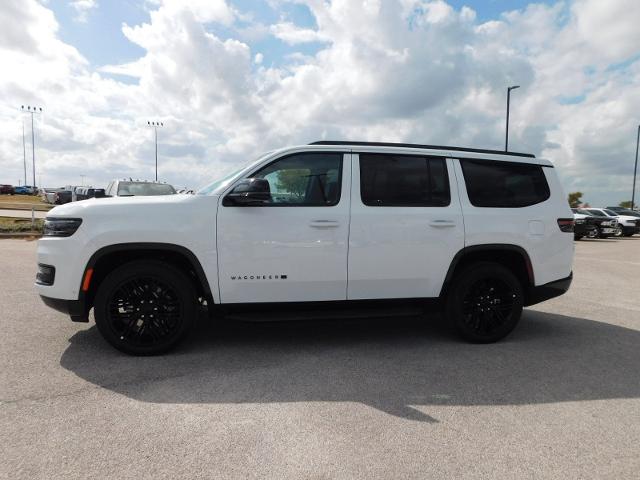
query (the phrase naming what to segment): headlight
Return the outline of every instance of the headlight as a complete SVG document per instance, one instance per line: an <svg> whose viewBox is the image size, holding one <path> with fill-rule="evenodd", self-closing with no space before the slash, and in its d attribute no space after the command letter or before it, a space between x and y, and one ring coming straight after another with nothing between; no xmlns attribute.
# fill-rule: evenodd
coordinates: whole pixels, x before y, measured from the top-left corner
<svg viewBox="0 0 640 480"><path fill-rule="evenodd" d="M44 225L44 236L61 237L68 237L74 234L82 223L82 219L74 218L45 218Z"/></svg>

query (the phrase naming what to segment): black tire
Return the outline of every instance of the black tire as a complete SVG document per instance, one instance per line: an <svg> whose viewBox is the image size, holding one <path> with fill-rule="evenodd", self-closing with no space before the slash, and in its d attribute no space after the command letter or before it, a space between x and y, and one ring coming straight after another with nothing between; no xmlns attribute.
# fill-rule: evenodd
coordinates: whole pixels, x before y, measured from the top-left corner
<svg viewBox="0 0 640 480"><path fill-rule="evenodd" d="M498 264L490 262L480 262L471 265L456 275L448 292L446 300L446 315L450 324L463 339L475 343L490 343L498 341L508 335L516 326L520 319L524 303L523 287L515 275L508 269Z"/></svg>
<svg viewBox="0 0 640 480"><path fill-rule="evenodd" d="M156 355L166 352L178 344L189 331L197 314L195 289L191 280L179 269L162 261L143 260L128 263L115 269L100 284L94 303L94 315L98 329L107 342L120 351L133 355Z"/></svg>
<svg viewBox="0 0 640 480"><path fill-rule="evenodd" d="M581 240L583 237L583 235L574 235L574 240L577 241Z"/></svg>
<svg viewBox="0 0 640 480"><path fill-rule="evenodd" d="M591 239L600 237L599 236L599 230L596 226L595 228L589 231L587 235L587 238L591 238Z"/></svg>

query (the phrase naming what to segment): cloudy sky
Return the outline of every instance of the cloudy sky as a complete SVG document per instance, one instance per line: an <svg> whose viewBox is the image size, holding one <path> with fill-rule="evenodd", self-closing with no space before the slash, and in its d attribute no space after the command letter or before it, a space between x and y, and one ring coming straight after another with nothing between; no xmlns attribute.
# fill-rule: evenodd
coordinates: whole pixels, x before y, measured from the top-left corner
<svg viewBox="0 0 640 480"><path fill-rule="evenodd" d="M636 0L581 0L533 3L519 0L188 0L47 0L2 0L0 10L0 183L23 182L22 122L27 136L28 183L32 183L30 117L20 114L20 105L42 106L44 114L35 116L37 182L49 186L87 182L101 187L114 177L153 178L154 158L153 132L146 121L163 121L159 134L160 179L194 188L271 148L323 139L418 142L501 149L503 145L506 86L521 85L512 95L510 149L531 152L555 162L567 191L582 190L590 204L612 204L630 198L637 127L640 120L640 1Z"/></svg>

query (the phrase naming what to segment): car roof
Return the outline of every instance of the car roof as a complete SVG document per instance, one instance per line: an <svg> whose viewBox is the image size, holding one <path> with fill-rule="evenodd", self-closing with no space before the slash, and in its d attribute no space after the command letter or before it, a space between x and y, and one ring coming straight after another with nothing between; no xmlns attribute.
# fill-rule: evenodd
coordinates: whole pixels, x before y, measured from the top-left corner
<svg viewBox="0 0 640 480"><path fill-rule="evenodd" d="M485 153L495 155L502 155L517 156L531 158L535 158L535 155L529 153L513 152L499 150L483 149L466 147L450 146L432 145L408 143L382 142L347 141L339 141L323 140L310 143L310 145L337 145L360 146L387 147L411 148L425 150L438 150L455 151L475 153Z"/></svg>
<svg viewBox="0 0 640 480"><path fill-rule="evenodd" d="M553 167L552 163L547 159L537 158L532 154L516 152L457 147L401 143L371 142L343 141L334 141L324 140L308 144L282 148L271 153L268 157L272 158L283 155L306 151L335 151L359 153L384 153L400 155L410 155L420 154L439 157L505 161Z"/></svg>

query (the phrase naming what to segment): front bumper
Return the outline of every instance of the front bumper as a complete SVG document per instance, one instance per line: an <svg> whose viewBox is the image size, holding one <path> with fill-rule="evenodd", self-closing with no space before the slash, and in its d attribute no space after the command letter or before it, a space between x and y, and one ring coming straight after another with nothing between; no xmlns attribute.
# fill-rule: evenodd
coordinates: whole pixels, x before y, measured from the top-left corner
<svg viewBox="0 0 640 480"><path fill-rule="evenodd" d="M88 322L88 312L86 307L86 303L83 299L77 300L70 300L53 298L42 295L39 296L47 306L55 310L70 316L72 321L85 323Z"/></svg>
<svg viewBox="0 0 640 480"><path fill-rule="evenodd" d="M573 276L572 271L569 276L563 279L558 280L542 285L530 288L525 306L530 306L559 296L567 292L572 282Z"/></svg>
<svg viewBox="0 0 640 480"><path fill-rule="evenodd" d="M624 234L627 235L631 235L640 233L640 227L638 226L631 226L623 225L621 224L622 229Z"/></svg>
<svg viewBox="0 0 640 480"><path fill-rule="evenodd" d="M585 223L579 224L576 223L574 227L574 236L580 236L578 237L588 236L590 232L594 231L597 228L593 225Z"/></svg>

